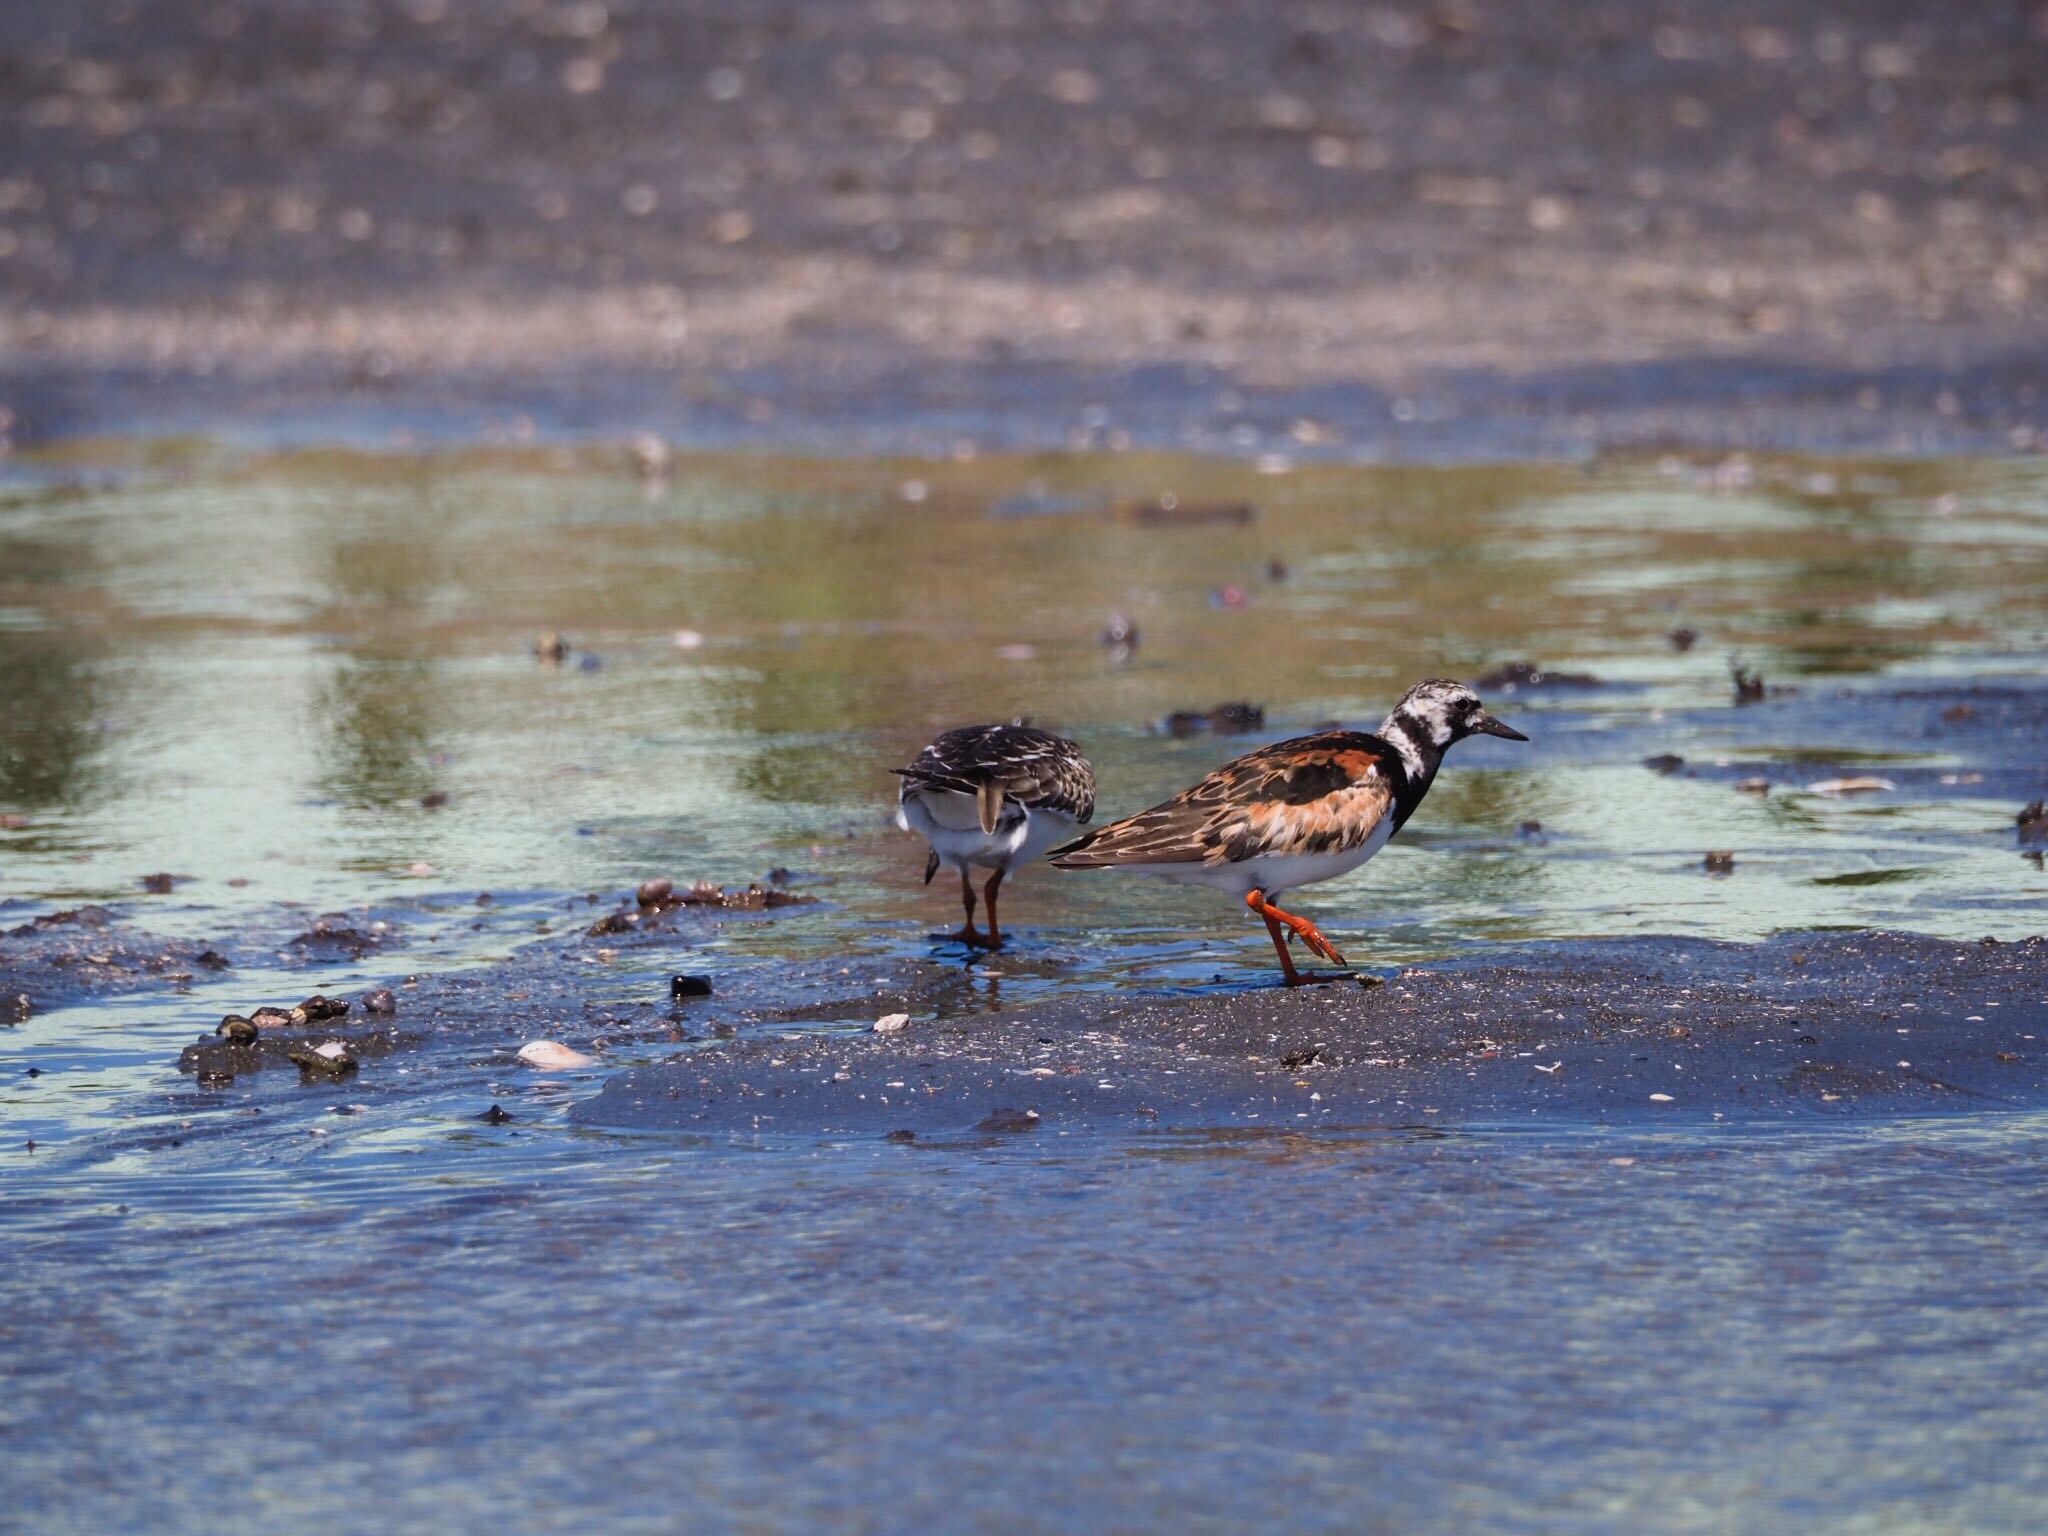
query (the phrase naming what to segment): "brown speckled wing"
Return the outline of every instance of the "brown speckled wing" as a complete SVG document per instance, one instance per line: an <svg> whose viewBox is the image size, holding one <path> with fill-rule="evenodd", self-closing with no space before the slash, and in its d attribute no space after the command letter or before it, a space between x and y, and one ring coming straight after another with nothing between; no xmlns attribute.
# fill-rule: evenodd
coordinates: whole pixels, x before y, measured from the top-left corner
<svg viewBox="0 0 2048 1536"><path fill-rule="evenodd" d="M941 734L907 767L894 770L904 781L905 792L924 786L978 796L985 786L1000 790L1004 798L1026 807L1053 809L1085 824L1093 815L1095 784L1091 765L1074 742L1034 727L993 724L958 728Z"/></svg>
<svg viewBox="0 0 2048 1536"><path fill-rule="evenodd" d="M1259 857L1342 852L1362 844L1394 806L1394 786L1378 767L1384 749L1375 739L1351 732L1327 732L1273 744L1224 765L1178 796L1052 851L1051 862L1065 868L1111 867L1139 863L1233 863Z"/></svg>

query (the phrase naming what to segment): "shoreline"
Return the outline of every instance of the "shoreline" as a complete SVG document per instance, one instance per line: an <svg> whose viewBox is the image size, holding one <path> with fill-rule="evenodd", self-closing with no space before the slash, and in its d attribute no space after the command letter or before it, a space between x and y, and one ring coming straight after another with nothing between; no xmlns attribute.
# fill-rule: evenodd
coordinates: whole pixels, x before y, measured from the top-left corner
<svg viewBox="0 0 2048 1536"><path fill-rule="evenodd" d="M1337 379L1261 385L1199 363L1101 368L1019 360L961 366L880 353L857 362L789 357L771 366L702 373L640 364L555 366L539 371L370 373L339 361L191 368L0 368L0 402L14 448L31 453L97 441L201 439L244 450L351 448L387 454L494 445L660 444L672 452L746 451L802 458L961 458L986 454L1170 452L1251 462L1275 471L1315 463L1369 465L1582 462L1607 455L1734 453L1914 459L2034 456L2048 443L2048 365L2012 355L1982 358L1960 372L1917 363L1862 370L1733 359L1567 367L1539 373L1441 372L1404 384Z"/></svg>

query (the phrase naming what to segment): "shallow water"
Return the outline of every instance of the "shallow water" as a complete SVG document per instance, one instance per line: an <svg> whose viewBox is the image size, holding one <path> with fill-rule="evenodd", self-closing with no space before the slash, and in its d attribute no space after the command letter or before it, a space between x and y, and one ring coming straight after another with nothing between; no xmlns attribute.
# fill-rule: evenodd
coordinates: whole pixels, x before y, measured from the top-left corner
<svg viewBox="0 0 2048 1536"><path fill-rule="evenodd" d="M684 1048L648 1034L615 1038L591 1071L543 1081L510 1060L521 1039L588 1028L507 997L503 1035L429 1041L329 1090L268 1073L208 1092L174 1069L178 1050L224 1012L528 953L533 967L591 966L620 1006L660 998L671 970L718 977L689 1049L727 1003L792 997L787 968L945 959L938 1010L1025 1004L1054 990L1264 985L1272 963L1262 932L1204 893L1032 870L1005 891L1013 951L975 963L926 937L958 912L886 816L893 767L942 725L1024 713L1086 744L1110 815L1145 806L1258 739L1168 738L1164 714L1244 697L1267 709L1267 739L1335 719L1371 726L1407 680L1526 658L1600 676L1603 687L1490 693L1533 743L1468 742L1401 841L1360 876L1302 894L1353 959L1383 969L1508 939L1887 926L1966 938L2038 932L2048 880L2014 840L2013 810L2048 787L2048 474L2035 462L1632 461L1584 466L1363 469L1124 456L844 463L688 455L650 487L614 449L254 457L198 446L95 445L16 464L0 501L0 813L0 919L102 901L147 931L221 943L237 967L177 990L49 1008L0 1036L7 1492L43 1528L273 1528L285 1518L582 1529L597 1506L621 1529L1152 1529L1465 1527L1508 1530L2038 1530L2048 1498L2029 1446L2043 1403L2038 1114L1969 1116L1774 1135L1694 1130L975 1140L951 1147L682 1142L572 1127L565 1113L618 1066ZM673 941L594 953L582 900L657 873L743 884L781 866L818 905L684 925ZM288 965L283 942L327 910L397 923L403 947L334 968ZM1790 692L1737 708L1728 673L1735 656ZM1250 522L1140 519L1164 495L1189 511L1252 505ZM1112 610L1141 629L1128 663L1096 641ZM1805 784L1880 774L1894 790L1832 799ZM561 667L533 657L542 630L574 642Z"/></svg>

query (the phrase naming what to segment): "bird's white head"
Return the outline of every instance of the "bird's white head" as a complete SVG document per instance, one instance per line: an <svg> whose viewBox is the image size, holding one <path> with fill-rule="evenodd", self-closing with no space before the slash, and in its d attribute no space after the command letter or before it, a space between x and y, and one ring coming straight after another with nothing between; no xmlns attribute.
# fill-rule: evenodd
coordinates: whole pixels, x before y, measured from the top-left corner
<svg viewBox="0 0 2048 1536"><path fill-rule="evenodd" d="M1451 680L1429 679L1412 686L1390 714L1380 733L1392 739L1400 736L1441 753L1453 743L1473 734L1486 734L1523 742L1529 738L1490 715L1477 695L1468 686Z"/></svg>

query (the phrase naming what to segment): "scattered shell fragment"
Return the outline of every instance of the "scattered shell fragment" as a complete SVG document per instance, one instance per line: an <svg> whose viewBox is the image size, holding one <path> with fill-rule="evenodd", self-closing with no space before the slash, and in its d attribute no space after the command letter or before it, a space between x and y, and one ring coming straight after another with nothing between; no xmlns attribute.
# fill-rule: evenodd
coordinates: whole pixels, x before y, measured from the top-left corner
<svg viewBox="0 0 2048 1536"><path fill-rule="evenodd" d="M594 1065L594 1058L555 1041L542 1040L529 1042L521 1047L517 1054L521 1061L542 1071L570 1070Z"/></svg>
<svg viewBox="0 0 2048 1536"><path fill-rule="evenodd" d="M871 1027L873 1032L887 1034L901 1032L908 1028L910 1022L909 1015L899 1012L885 1015L877 1019Z"/></svg>
<svg viewBox="0 0 2048 1536"><path fill-rule="evenodd" d="M1660 1103L1669 1103L1674 1102L1673 1096L1665 1093L1654 1093L1649 1096L1651 1102Z"/></svg>
<svg viewBox="0 0 2048 1536"><path fill-rule="evenodd" d="M1857 793L1889 791L1897 789L1896 784L1889 780L1867 774L1847 777L1821 780L1806 785L1807 792L1832 797Z"/></svg>
<svg viewBox="0 0 2048 1536"><path fill-rule="evenodd" d="M340 1077L357 1070L359 1063L342 1041L327 1041L316 1047L297 1046L290 1051L288 1058L308 1076Z"/></svg>

